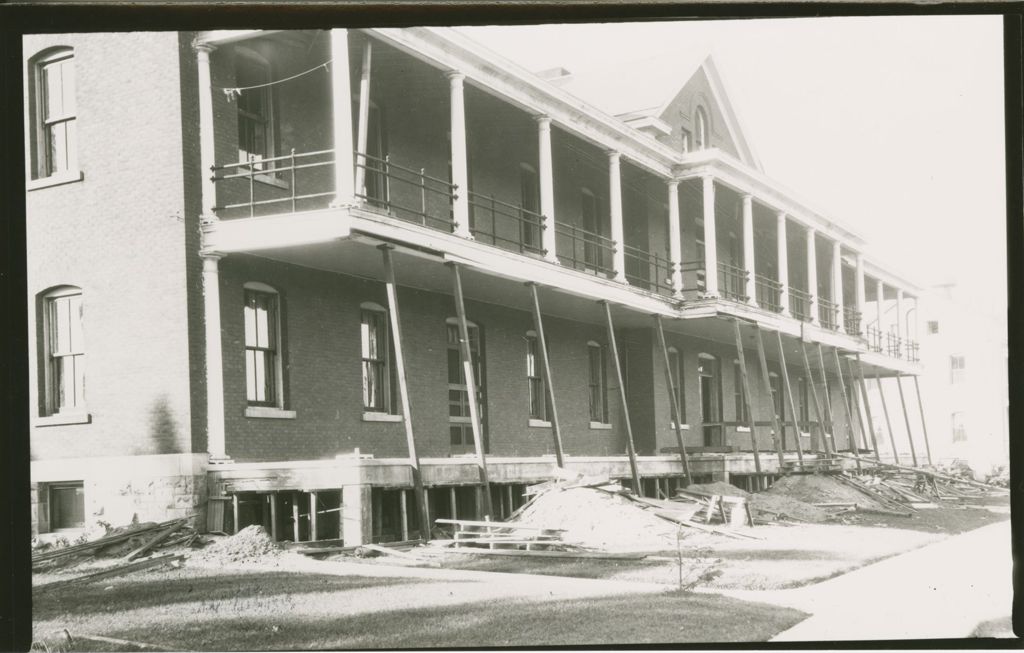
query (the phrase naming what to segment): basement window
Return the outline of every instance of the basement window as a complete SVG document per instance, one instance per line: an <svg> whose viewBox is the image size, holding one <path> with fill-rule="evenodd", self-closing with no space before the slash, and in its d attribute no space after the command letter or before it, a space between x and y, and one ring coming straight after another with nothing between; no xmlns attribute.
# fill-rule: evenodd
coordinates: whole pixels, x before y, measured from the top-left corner
<svg viewBox="0 0 1024 653"><path fill-rule="evenodd" d="M49 485L48 499L50 515L50 531L70 530L83 528L85 524L84 495L83 481L55 483Z"/></svg>

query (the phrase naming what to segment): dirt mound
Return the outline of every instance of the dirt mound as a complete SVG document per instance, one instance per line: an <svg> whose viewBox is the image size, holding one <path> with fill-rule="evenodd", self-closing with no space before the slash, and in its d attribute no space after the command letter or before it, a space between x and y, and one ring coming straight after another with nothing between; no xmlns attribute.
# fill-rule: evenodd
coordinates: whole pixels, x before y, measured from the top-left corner
<svg viewBox="0 0 1024 653"><path fill-rule="evenodd" d="M194 556L206 562L235 563L242 562L254 562L278 556L283 552L260 525L252 525L242 529L237 534L214 543L198 552Z"/></svg>
<svg viewBox="0 0 1024 653"><path fill-rule="evenodd" d="M563 538L565 542L606 550L632 550L674 548L678 527L642 508L637 504L621 496L589 488L575 488L566 490L552 490L541 495L528 507L524 510L516 521L525 525L564 529Z"/></svg>
<svg viewBox="0 0 1024 653"><path fill-rule="evenodd" d="M751 494L738 487L726 482L716 481L717 482L702 484L690 484L686 489L697 492L701 492L709 494L749 498Z"/></svg>
<svg viewBox="0 0 1024 653"><path fill-rule="evenodd" d="M769 491L752 495L750 502L752 510L760 516L775 519L780 517L800 521L815 523L826 522L829 518L829 512L823 508L818 507L806 502L778 493L773 494Z"/></svg>
<svg viewBox="0 0 1024 653"><path fill-rule="evenodd" d="M856 489L840 482L828 475L814 474L806 475L792 475L779 478L765 494L788 497L810 504L817 503L854 503L863 508L883 508L880 504Z"/></svg>

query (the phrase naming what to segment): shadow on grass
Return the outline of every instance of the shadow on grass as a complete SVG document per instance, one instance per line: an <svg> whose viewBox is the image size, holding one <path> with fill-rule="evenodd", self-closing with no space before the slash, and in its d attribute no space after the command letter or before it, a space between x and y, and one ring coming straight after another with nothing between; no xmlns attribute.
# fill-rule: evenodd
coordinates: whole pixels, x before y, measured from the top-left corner
<svg viewBox="0 0 1024 653"><path fill-rule="evenodd" d="M666 565L666 561L583 559L535 559L515 557L495 557L464 555L453 555L442 559L442 567L450 569L572 577L578 578L601 579L611 578L621 573L641 569L657 568Z"/></svg>
<svg viewBox="0 0 1024 653"><path fill-rule="evenodd" d="M172 572L151 578L137 576L100 581L67 589L44 592L33 597L33 620L50 621L66 615L80 617L92 614L109 614L149 607L191 603L214 605L226 601L236 605L245 604L272 603L282 597L291 597L309 593L342 592L371 587L386 587L419 583L425 581L409 578L380 578L256 571L247 573L237 572L210 575L205 571L198 574L187 569L176 576Z"/></svg>
<svg viewBox="0 0 1024 653"><path fill-rule="evenodd" d="M428 608L381 611L344 617L313 617L295 613L281 614L279 619L247 616L213 617L147 626L144 632L148 642L174 649L209 650L252 650L404 648L571 645L601 645L705 642L764 641L803 620L807 615L796 610L705 594L662 593L543 602L492 601ZM123 627L108 635L128 639L142 636L143 630Z"/></svg>

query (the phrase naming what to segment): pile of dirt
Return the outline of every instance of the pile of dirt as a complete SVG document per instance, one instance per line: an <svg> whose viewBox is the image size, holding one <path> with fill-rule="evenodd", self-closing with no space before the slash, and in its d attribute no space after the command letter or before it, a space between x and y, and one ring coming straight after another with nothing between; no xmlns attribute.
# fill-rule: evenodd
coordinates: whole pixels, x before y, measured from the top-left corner
<svg viewBox="0 0 1024 653"><path fill-rule="evenodd" d="M194 554L193 557L208 563L234 563L259 562L278 556L283 552L260 525L252 525L244 528L236 534L216 542Z"/></svg>
<svg viewBox="0 0 1024 653"><path fill-rule="evenodd" d="M798 500L807 504L822 503L855 503L862 508L885 508L881 504L870 497L854 488L844 484L829 475L814 474L791 475L780 478L764 494L780 496Z"/></svg>
<svg viewBox="0 0 1024 653"><path fill-rule="evenodd" d="M565 529L562 535L564 542L605 550L637 550L674 548L678 526L657 516L622 496L590 488L546 491L523 511L516 521L525 525Z"/></svg>
<svg viewBox="0 0 1024 653"><path fill-rule="evenodd" d="M748 498L753 495L736 486L726 482L716 481L717 482L702 484L691 484L685 489L693 491L716 495L739 497Z"/></svg>
<svg viewBox="0 0 1024 653"><path fill-rule="evenodd" d="M813 523L821 523L829 520L829 511L806 502L778 493L773 494L770 490L752 495L749 505L756 516L773 520L780 518Z"/></svg>

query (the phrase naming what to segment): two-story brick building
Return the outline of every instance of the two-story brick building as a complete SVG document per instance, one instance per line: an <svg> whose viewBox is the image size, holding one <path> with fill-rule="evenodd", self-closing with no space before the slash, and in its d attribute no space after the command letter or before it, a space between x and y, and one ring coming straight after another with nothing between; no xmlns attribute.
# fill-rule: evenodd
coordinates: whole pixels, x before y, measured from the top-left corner
<svg viewBox="0 0 1024 653"><path fill-rule="evenodd" d="M203 512L215 529L262 522L279 539L405 540L422 532L425 517L505 516L521 503L523 485L554 477L558 468L625 479L649 496L689 481L716 478L759 487L792 465L807 466L838 449L869 456L877 448L863 430L865 379L917 374L914 332L898 320L882 320L888 306L915 297L920 289L864 256L862 238L773 181L762 169L711 57L694 60L690 73L661 88L630 88L626 79L589 80L559 69L533 75L448 28L49 35L26 37L29 287L33 418L31 438L35 531L60 532L99 519L113 523Z"/></svg>

